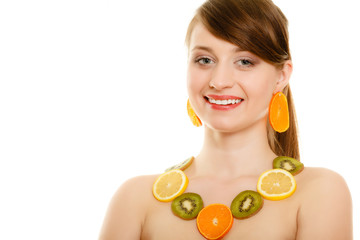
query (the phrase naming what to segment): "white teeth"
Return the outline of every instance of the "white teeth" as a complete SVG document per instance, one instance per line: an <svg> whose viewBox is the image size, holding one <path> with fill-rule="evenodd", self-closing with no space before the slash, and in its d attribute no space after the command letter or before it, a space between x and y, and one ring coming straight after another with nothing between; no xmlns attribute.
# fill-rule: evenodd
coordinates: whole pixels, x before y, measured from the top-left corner
<svg viewBox="0 0 360 240"><path fill-rule="evenodd" d="M237 103L241 102L241 99L235 99L221 100L217 100L210 98L208 98L209 102L214 104L221 105L237 104Z"/></svg>

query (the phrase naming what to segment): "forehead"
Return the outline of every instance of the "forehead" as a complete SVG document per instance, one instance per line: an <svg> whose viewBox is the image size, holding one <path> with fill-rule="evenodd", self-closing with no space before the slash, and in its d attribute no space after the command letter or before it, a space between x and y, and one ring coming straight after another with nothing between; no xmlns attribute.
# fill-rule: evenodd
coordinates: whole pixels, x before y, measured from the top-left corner
<svg viewBox="0 0 360 240"><path fill-rule="evenodd" d="M231 43L219 38L215 36L210 32L207 29L203 24L199 23L197 23L194 27L192 32L191 35L189 46L189 50L192 51L200 46L203 47L214 48L218 48L223 50L236 51L240 51L239 47Z"/></svg>

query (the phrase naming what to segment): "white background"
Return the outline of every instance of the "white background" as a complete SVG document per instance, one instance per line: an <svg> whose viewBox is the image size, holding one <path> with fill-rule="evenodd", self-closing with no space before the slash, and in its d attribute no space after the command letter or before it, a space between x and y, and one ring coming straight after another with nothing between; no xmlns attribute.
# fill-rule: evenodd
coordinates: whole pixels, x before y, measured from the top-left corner
<svg viewBox="0 0 360 240"><path fill-rule="evenodd" d="M32 0L1 0L0 8L0 239L97 239L106 209L113 194L123 181L137 175L159 173L169 166L198 153L202 142L202 128L198 129L192 126L186 114L186 51L184 40L187 26L195 10L204 0L187 0L181 1L159 0L116 1L112 0ZM294 71L291 81L299 122L302 159L306 166L317 166L329 168L341 174L346 180L352 193L354 208L354 226L359 226L359 209L360 195L357 184L360 180L358 165L360 122L358 102L360 37L356 34L360 20L355 1L304 0L300 1L275 0L289 19ZM359 228L355 227L355 239L360 237Z"/></svg>

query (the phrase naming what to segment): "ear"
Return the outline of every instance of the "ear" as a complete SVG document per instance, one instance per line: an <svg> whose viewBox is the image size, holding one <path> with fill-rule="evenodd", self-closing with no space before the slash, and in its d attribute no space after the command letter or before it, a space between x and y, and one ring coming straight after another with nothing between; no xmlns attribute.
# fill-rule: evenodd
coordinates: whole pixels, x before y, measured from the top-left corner
<svg viewBox="0 0 360 240"><path fill-rule="evenodd" d="M283 68L280 71L279 78L277 82L276 81L276 86L274 94L283 90L288 84L292 73L293 67L292 62L291 60L287 60L284 64Z"/></svg>

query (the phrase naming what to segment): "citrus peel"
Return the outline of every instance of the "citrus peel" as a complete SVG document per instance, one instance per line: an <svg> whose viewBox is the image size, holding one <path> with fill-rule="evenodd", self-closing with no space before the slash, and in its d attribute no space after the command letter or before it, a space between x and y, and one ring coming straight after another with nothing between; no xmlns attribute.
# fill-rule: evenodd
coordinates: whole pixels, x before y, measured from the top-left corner
<svg viewBox="0 0 360 240"><path fill-rule="evenodd" d="M295 192L296 188L296 183L295 179L291 173L285 170L281 169L271 169L261 174L258 181L257 186L257 190L262 196L264 198L268 200L281 200L289 197Z"/></svg>
<svg viewBox="0 0 360 240"><path fill-rule="evenodd" d="M154 197L158 200L162 202L170 202L185 191L188 185L189 180L183 171L178 169L174 169L174 170L169 171L162 174L157 178L153 185L153 189L152 190Z"/></svg>
<svg viewBox="0 0 360 240"><path fill-rule="evenodd" d="M197 217L197 226L199 231L206 239L210 240L214 240L223 238L227 234L231 228L233 224L233 216L230 209L226 205L222 204L210 204L204 208L200 211Z"/></svg>

